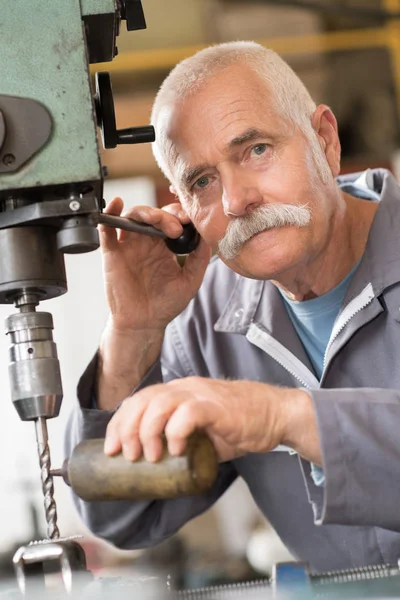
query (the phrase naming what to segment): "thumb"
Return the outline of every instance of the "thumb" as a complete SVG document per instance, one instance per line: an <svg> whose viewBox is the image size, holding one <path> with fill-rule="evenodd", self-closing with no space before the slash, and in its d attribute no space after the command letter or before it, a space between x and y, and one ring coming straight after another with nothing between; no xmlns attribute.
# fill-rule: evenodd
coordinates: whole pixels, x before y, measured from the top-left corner
<svg viewBox="0 0 400 600"><path fill-rule="evenodd" d="M188 278L192 279L203 278L206 269L208 265L212 255L211 247L201 238L199 244L195 251L189 254L186 258L183 269L183 272Z"/></svg>
<svg viewBox="0 0 400 600"><path fill-rule="evenodd" d="M102 248L105 252L115 250L118 248L118 237L116 228L104 225L99 225L98 230L99 228L100 239ZM116 197L108 204L104 211L105 214L110 214L119 216L123 209L123 201L120 197Z"/></svg>

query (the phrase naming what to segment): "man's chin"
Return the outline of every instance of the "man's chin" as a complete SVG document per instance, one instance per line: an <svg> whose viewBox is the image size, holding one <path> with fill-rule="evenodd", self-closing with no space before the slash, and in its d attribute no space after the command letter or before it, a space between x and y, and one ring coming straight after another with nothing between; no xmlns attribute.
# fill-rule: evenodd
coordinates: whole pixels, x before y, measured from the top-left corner
<svg viewBox="0 0 400 600"><path fill-rule="evenodd" d="M227 266L236 272L249 278L267 280L276 278L279 273L286 270L293 257L289 251L287 244L283 244L281 239L276 239L279 235L280 228L265 230L255 235L242 246L234 258L228 259L220 255L220 257Z"/></svg>

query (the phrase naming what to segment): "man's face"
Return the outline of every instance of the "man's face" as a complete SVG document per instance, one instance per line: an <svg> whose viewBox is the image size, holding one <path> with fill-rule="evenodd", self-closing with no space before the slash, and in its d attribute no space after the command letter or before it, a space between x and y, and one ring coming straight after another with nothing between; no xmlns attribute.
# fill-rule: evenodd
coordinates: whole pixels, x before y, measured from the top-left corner
<svg viewBox="0 0 400 600"><path fill-rule="evenodd" d="M301 268L320 251L329 232L330 212L327 189L319 174L308 142L302 133L284 120L273 107L268 89L258 76L243 65L235 65L219 73L198 92L175 107L170 115L167 134L174 144L179 157L174 167L176 187L183 205L202 237L217 253L219 241L224 238L230 223L272 205L289 205L308 208L311 213L306 225L274 226L253 236L240 248L235 256L220 256L230 268L245 276L260 279L273 279L290 269Z"/></svg>

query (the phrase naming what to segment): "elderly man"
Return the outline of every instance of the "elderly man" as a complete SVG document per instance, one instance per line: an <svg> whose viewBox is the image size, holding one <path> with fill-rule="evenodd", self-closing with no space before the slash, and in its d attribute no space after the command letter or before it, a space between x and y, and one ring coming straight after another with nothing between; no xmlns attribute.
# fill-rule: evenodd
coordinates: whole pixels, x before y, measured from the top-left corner
<svg viewBox="0 0 400 600"><path fill-rule="evenodd" d="M182 224L191 220L201 234L201 244L181 268L162 241L105 228L101 233L105 279L110 315L98 352L83 376L78 389L80 406L74 411L68 431L68 451L82 438L106 435L105 452L111 455L121 451L129 461L142 455L154 462L161 456L161 433L165 431L171 454L182 453L187 436L195 429L204 429L214 442L221 462L216 486L206 496L165 501L86 504L76 499L79 510L92 531L125 549L157 544L213 504L239 475L245 480L258 505L294 555L309 562L314 571L396 561L400 554L400 518L396 500L400 498L399 373L395 358L400 355L400 189L387 172L379 171L339 179L340 147L335 117L326 105L316 106L302 83L282 59L257 44L241 42L210 47L179 64L164 81L154 104L152 119L157 135L154 153L178 200L164 210L137 206L125 215L156 226L172 237L180 236ZM122 214L123 202L117 198L108 206L109 213Z"/></svg>

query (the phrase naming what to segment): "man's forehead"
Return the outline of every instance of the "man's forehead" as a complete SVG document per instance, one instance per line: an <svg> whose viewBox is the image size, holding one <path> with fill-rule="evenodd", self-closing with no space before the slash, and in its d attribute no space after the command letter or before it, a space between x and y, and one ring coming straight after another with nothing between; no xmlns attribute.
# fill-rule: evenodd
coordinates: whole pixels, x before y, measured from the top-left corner
<svg viewBox="0 0 400 600"><path fill-rule="evenodd" d="M167 126L169 137L178 138L189 128L193 125L201 126L203 121L213 120L217 123L222 118L237 111L254 115L258 113L260 117L264 115L272 117L279 112L279 108L268 83L259 74L254 72L247 66L238 64L230 66L216 73L196 89L183 98L175 98L175 101L164 107L164 122Z"/></svg>
<svg viewBox="0 0 400 600"><path fill-rule="evenodd" d="M276 109L265 81L260 82L260 77L253 74L245 73L247 82L252 81L253 85L246 86L244 81L239 79L241 85L238 85L238 69L233 78L228 70L228 76L214 78L189 97L165 107L163 128L169 143L174 147L173 168L175 183L184 183L188 171L213 162L210 158L210 153L214 157L216 148L221 155L228 155L245 143L260 138L274 139L281 135L284 125L282 117ZM226 87L224 80L234 84Z"/></svg>

